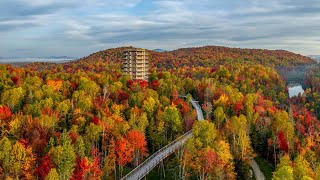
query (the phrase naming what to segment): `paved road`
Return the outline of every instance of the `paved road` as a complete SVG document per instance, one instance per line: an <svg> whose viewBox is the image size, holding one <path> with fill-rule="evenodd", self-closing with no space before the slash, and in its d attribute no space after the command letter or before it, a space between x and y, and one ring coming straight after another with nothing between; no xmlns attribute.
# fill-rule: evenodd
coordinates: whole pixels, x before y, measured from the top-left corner
<svg viewBox="0 0 320 180"><path fill-rule="evenodd" d="M260 168L254 159L253 158L250 162L250 166L251 166L254 172L256 179L257 180L265 180L265 177ZM201 107L198 103L199 102L195 101L192 97L191 100L190 100L193 106L197 111L198 120L201 120L205 119L203 117L203 113Z"/></svg>
<svg viewBox="0 0 320 180"><path fill-rule="evenodd" d="M121 179L124 180L140 180L162 161L171 154L180 148L188 139L192 137L192 131L189 131L172 142L159 150L152 155L133 170ZM265 180L265 177L257 164L253 158L250 163L251 166L254 172L256 179L257 180ZM197 119L200 120L204 120L203 112L202 111L201 107L198 102L191 98L190 101L195 109L196 109L197 115ZM178 96L181 97L187 97L185 96Z"/></svg>
<svg viewBox="0 0 320 180"><path fill-rule="evenodd" d="M256 179L257 180L265 180L265 177L260 168L254 159L253 158L250 162L250 166L251 166L254 172Z"/></svg>
<svg viewBox="0 0 320 180"><path fill-rule="evenodd" d="M191 102L194 108L196 109L197 113L197 119L200 120L204 120L203 112L202 111L201 107L198 102L199 101L195 101L192 97L190 101Z"/></svg>
<svg viewBox="0 0 320 180"><path fill-rule="evenodd" d="M171 154L177 150L191 137L192 137L192 131L189 131L172 142L159 150L152 155L133 170L121 179L125 180L128 179L133 180L137 180L141 179L147 174L156 166L167 157ZM190 101L197 112L197 119L199 120L203 120L203 113L201 107L198 103L198 102L191 98ZM182 97L186 97L184 96L179 96Z"/></svg>

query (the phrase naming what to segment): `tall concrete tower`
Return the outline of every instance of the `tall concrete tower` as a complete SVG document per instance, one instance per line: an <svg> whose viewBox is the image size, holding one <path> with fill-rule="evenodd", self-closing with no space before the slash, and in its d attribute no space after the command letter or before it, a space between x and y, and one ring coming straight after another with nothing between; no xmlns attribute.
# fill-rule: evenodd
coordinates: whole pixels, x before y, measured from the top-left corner
<svg viewBox="0 0 320 180"><path fill-rule="evenodd" d="M136 48L132 48L123 51L123 58L122 69L123 73L130 75L132 79L139 80L147 80L148 78L149 63L148 62L149 58L148 53L145 49Z"/></svg>

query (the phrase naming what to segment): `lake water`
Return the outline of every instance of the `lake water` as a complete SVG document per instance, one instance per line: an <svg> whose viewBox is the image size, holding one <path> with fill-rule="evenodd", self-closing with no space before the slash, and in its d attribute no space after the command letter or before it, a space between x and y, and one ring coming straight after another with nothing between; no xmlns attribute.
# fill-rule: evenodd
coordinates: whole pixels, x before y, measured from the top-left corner
<svg viewBox="0 0 320 180"><path fill-rule="evenodd" d="M304 92L304 91L301 85L302 84L289 84L288 86L289 96L290 98L296 96L300 95L298 94L301 93L301 96Z"/></svg>

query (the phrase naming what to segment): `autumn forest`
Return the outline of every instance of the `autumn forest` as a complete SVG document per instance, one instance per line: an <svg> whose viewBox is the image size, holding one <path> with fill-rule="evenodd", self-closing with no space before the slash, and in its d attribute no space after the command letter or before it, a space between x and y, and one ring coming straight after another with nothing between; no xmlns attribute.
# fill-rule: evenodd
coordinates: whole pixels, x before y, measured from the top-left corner
<svg viewBox="0 0 320 180"><path fill-rule="evenodd" d="M147 179L255 179L249 162L255 158L267 179L281 180L286 179L299 180L320 179L320 68L315 61L307 57L282 50L243 49L212 46L188 48L165 52L148 51L150 55L149 66L149 76L147 81L132 80L129 76L121 72L122 52L126 47L109 49L101 51L75 61L58 64L52 63L34 63L19 65L0 64L0 179L80 180L85 179L120 179L154 153L188 131L192 130L192 136L178 152L172 154L146 176ZM304 77L306 89L304 93L289 99L287 84L283 77L278 73L277 68L288 69L307 65L311 67ZM205 121L197 121L197 113L188 99L178 95L192 97L198 101L204 113ZM263 170L265 165L269 170Z"/></svg>

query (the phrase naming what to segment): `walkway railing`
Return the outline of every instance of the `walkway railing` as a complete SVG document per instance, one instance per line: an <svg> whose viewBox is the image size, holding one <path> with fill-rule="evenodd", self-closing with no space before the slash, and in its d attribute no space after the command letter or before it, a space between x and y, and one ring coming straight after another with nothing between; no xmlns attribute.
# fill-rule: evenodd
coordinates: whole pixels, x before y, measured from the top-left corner
<svg viewBox="0 0 320 180"><path fill-rule="evenodd" d="M137 179L141 179L147 174L157 165L167 157L174 152L184 144L192 135L192 134L191 130L186 133L173 141L156 152L149 157L143 162L129 173L121 179L124 179L122 180L128 179L132 179L136 180Z"/></svg>
<svg viewBox="0 0 320 180"><path fill-rule="evenodd" d="M147 174L156 166L167 157L181 147L192 135L192 131L191 130L179 137L172 142L162 148L153 154L129 173L121 179L124 180L130 179L135 180L139 180L141 179ZM196 101L191 97L190 101L195 109L196 109L197 115L197 119L200 120L204 120L203 115L201 107L198 103L197 101ZM178 96L184 98L187 96Z"/></svg>

